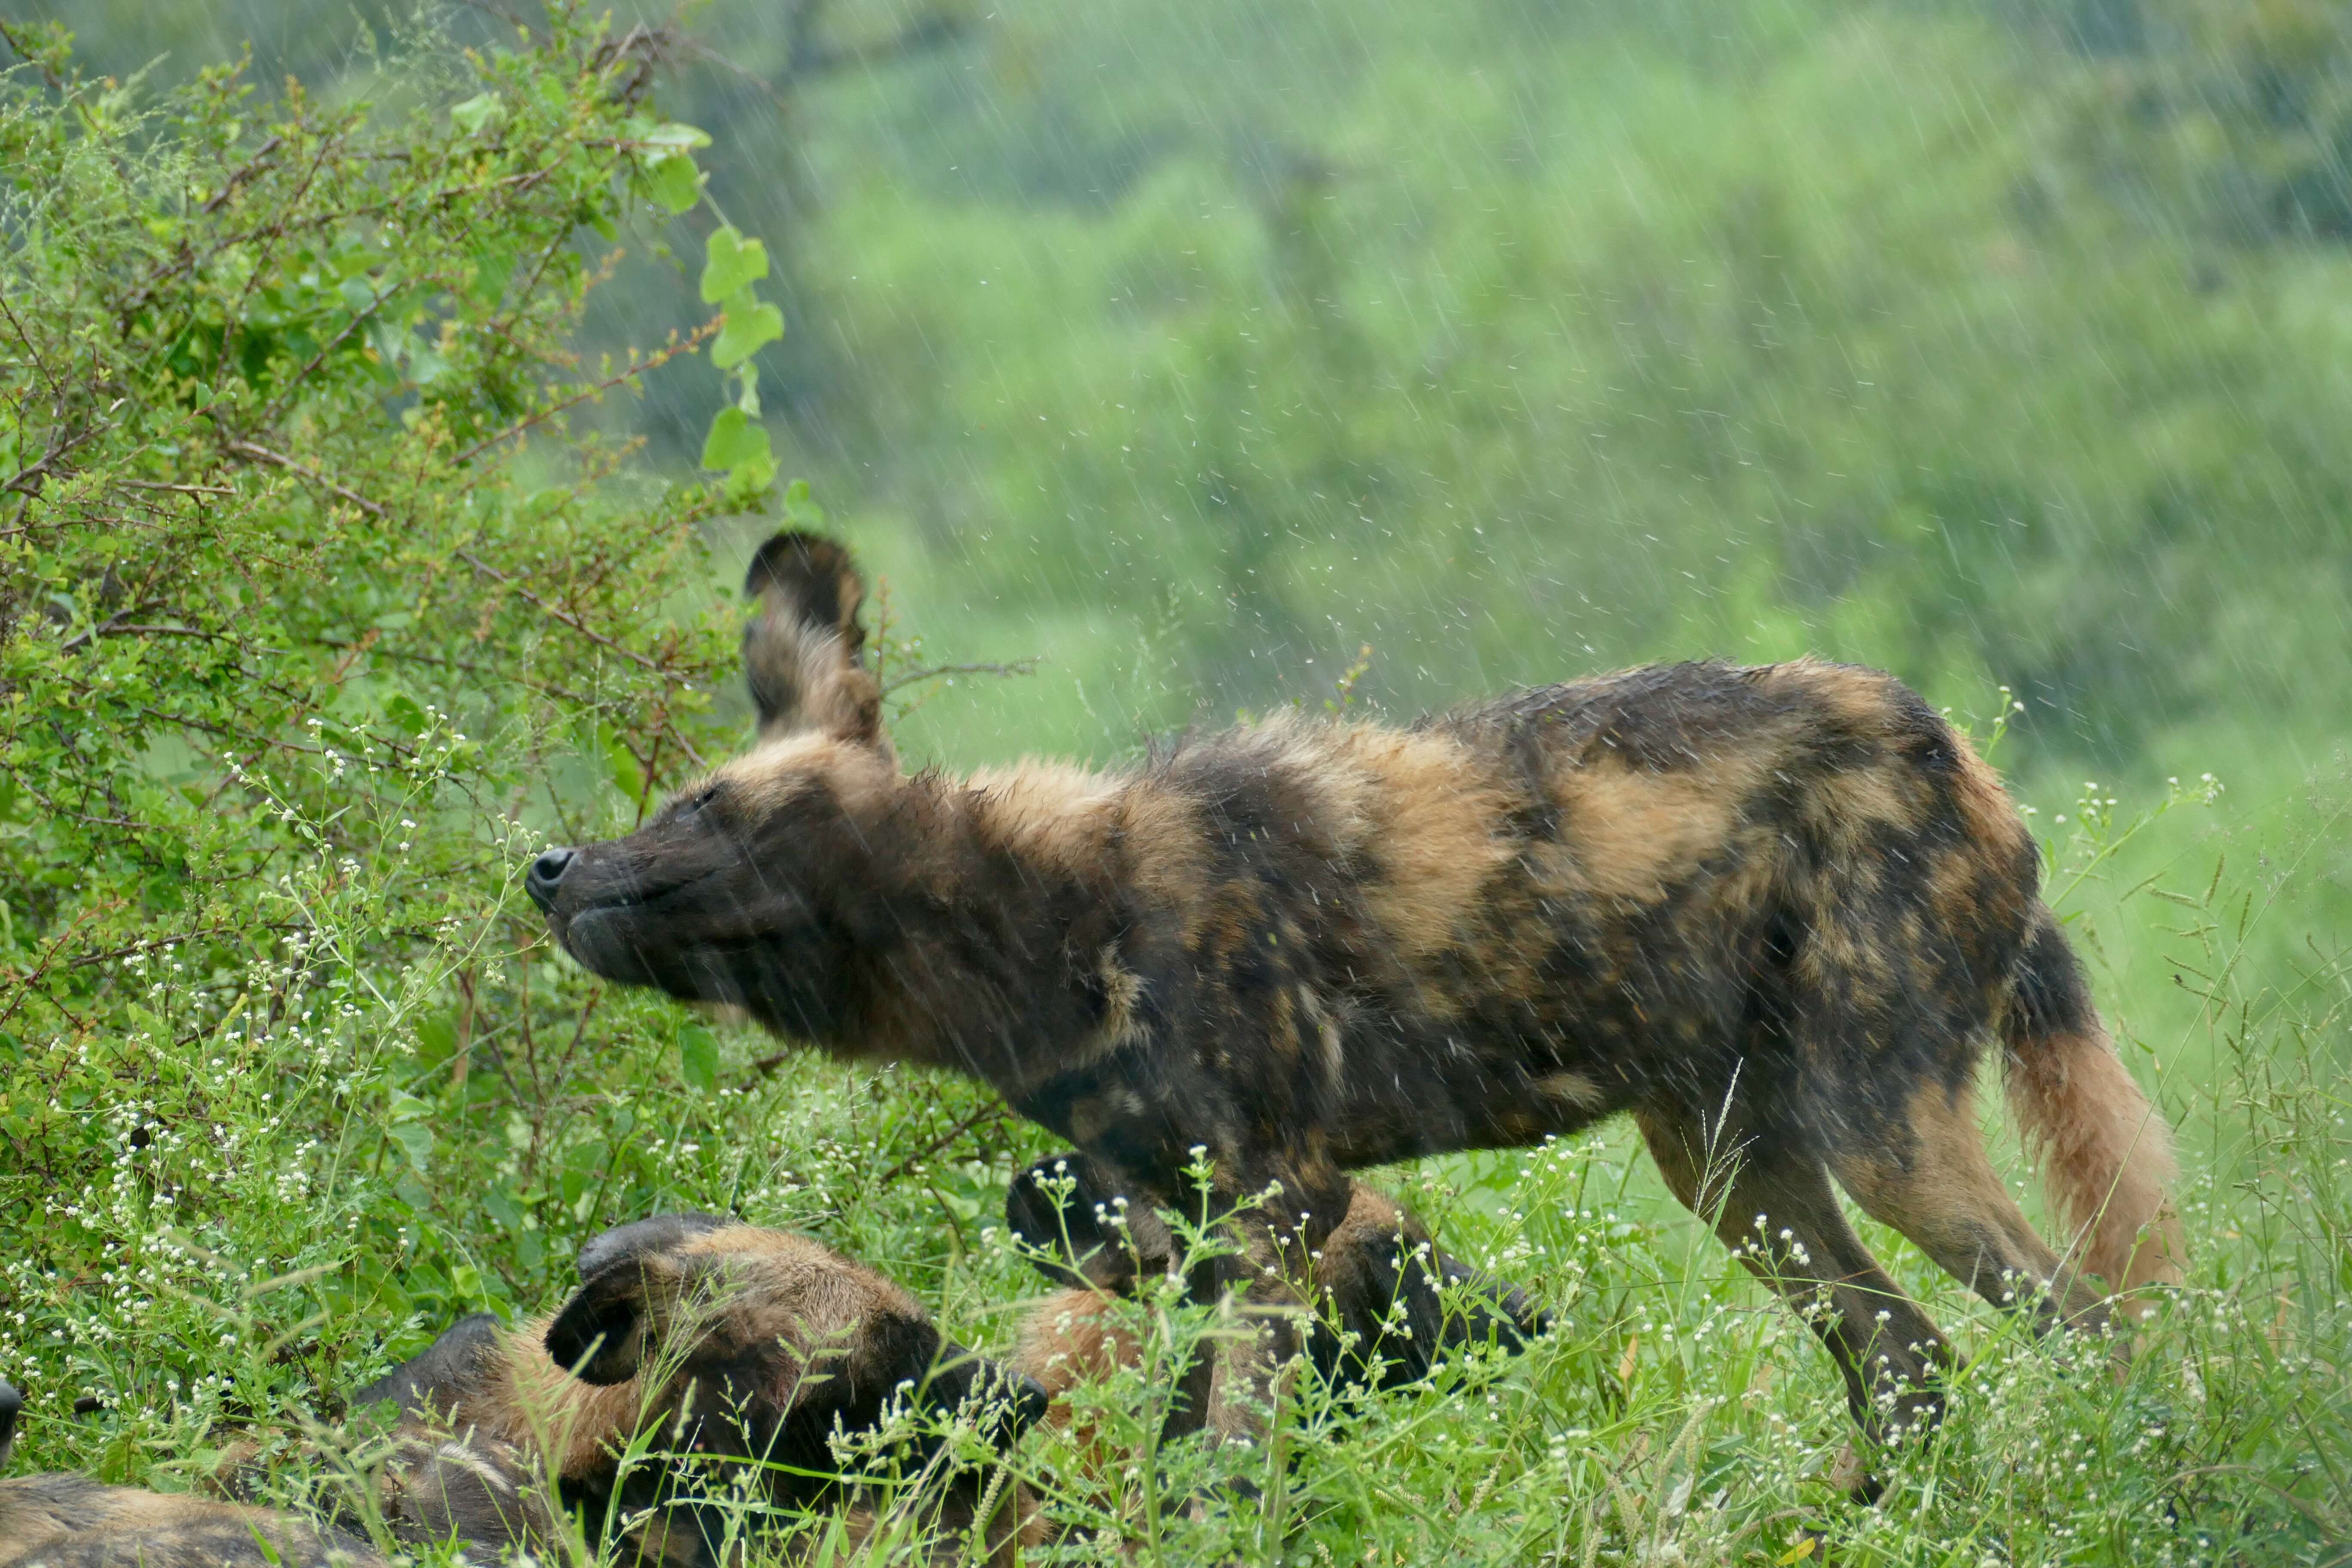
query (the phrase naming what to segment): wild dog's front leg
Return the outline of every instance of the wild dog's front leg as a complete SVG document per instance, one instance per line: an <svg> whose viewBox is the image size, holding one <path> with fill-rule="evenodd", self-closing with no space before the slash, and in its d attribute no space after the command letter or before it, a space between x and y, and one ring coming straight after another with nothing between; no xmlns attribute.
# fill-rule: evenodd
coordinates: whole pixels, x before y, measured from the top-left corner
<svg viewBox="0 0 2352 1568"><path fill-rule="evenodd" d="M1207 1428L1221 1439L1256 1437L1276 1405L1282 1371L1302 1347L1302 1309L1322 1247L1346 1215L1350 1197L1349 1180L1330 1161L1291 1150L1279 1152L1232 1152L1217 1162L1212 1185L1213 1214L1224 1215L1243 1250L1197 1268L1188 1284L1194 1300L1227 1302L1242 1317L1241 1332L1217 1339L1212 1354L1197 1357L1185 1381L1183 1415L1171 1415L1169 1433Z"/></svg>

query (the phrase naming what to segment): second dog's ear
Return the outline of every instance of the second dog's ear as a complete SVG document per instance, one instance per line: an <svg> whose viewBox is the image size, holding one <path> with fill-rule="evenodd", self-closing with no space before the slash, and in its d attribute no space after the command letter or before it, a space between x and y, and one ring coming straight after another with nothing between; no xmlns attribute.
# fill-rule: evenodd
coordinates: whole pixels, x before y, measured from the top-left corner
<svg viewBox="0 0 2352 1568"><path fill-rule="evenodd" d="M697 1211L661 1215L608 1228L583 1245L576 1261L577 1271L583 1280L623 1260L672 1248L695 1237L725 1227L733 1222L720 1216Z"/></svg>
<svg viewBox="0 0 2352 1568"><path fill-rule="evenodd" d="M543 1344L555 1363L593 1385L609 1385L628 1381L654 1352L660 1330L673 1312L687 1279L677 1262L656 1254L641 1254L610 1264L588 1279L562 1309L547 1330Z"/></svg>
<svg viewBox="0 0 2352 1568"><path fill-rule="evenodd" d="M866 588L846 549L833 540L796 530L777 534L761 546L747 571L744 591L758 607L743 636L746 677L758 710L761 738L765 741L810 731L862 744L881 744L879 684L863 659L864 633L856 619Z"/></svg>

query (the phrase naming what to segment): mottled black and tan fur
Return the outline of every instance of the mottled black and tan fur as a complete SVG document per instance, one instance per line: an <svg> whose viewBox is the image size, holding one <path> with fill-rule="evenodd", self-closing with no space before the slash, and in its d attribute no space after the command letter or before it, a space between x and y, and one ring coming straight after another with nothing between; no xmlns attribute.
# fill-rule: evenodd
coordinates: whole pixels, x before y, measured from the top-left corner
<svg viewBox="0 0 2352 1568"><path fill-rule="evenodd" d="M722 1513L702 1502L744 1473L761 1501L795 1510L841 1509L853 1538L873 1529L875 1519L842 1478L828 1439L875 1430L896 1401L948 1414L966 1407L988 1418L1001 1445L1045 1412L1044 1390L945 1340L922 1307L889 1279L806 1237L689 1213L657 1216L605 1231L581 1251L582 1286L557 1312L508 1331L486 1313L459 1322L420 1355L352 1397L354 1407L393 1403L404 1428L447 1434L467 1447L520 1456L598 1540L627 1524L618 1558L677 1568L712 1568L728 1531ZM1024 1497L991 1476L945 1469L931 1522L957 1561L972 1531L1006 1561L1029 1513ZM934 1440L919 1437L899 1458L909 1478L936 1458Z"/></svg>
<svg viewBox="0 0 2352 1568"><path fill-rule="evenodd" d="M0 1568L374 1568L383 1562L363 1538L266 1509L110 1485L70 1474L41 1474L0 1479ZM6 1466L23 1402L15 1388L0 1381L0 1469Z"/></svg>
<svg viewBox="0 0 2352 1568"><path fill-rule="evenodd" d="M1552 1320L1528 1292L1486 1275L1438 1247L1423 1226L1391 1199L1360 1182L1351 1182L1346 1213L1325 1239L1305 1279L1286 1281L1288 1298L1265 1303L1296 1320L1311 1368L1326 1384L1385 1391L1419 1381L1444 1354L1476 1345L1517 1352ZM1108 1173L1074 1150L1042 1159L1016 1176L1007 1195L1006 1225L1044 1278L1065 1288L1026 1312L1017 1365L1057 1397L1076 1381L1101 1376L1133 1359L1136 1348L1118 1327L1115 1300L1137 1297L1142 1282L1180 1269L1182 1252L1171 1228L1151 1208L1108 1185Z"/></svg>
<svg viewBox="0 0 2352 1568"><path fill-rule="evenodd" d="M1931 1409L1946 1342L1866 1252L1840 1211L1832 1183L1983 1294L2086 1323L2103 1315L2085 1272L2124 1289L2166 1275L2177 1252L2165 1209L2168 1133L2113 1053L2074 958L2039 895L2037 851L1994 774L1929 707L1885 674L1821 663L1656 667L1517 693L1399 727L1288 716L1181 742L1138 766L1105 772L1038 762L960 778L902 772L887 741L855 616L863 592L839 545L790 533L762 548L747 584L761 605L744 649L761 721L760 745L687 790L630 837L543 855L527 880L565 949L600 975L743 1007L772 1028L851 1058L922 1063L973 1074L1113 1172L1117 1188L1176 1202L1193 1147L1207 1149L1223 1200L1238 1205L1278 1182L1282 1197L1244 1225L1261 1255L1226 1268L1226 1282L1257 1281L1276 1250L1295 1272L1348 1207L1348 1169L1447 1151L1524 1144L1631 1111L1674 1189L1783 1291L1832 1302L1815 1320L1866 1426ZM1984 1045L2000 1039L2011 1097L2076 1241L2064 1260L2033 1234L1986 1158L1972 1088Z"/></svg>

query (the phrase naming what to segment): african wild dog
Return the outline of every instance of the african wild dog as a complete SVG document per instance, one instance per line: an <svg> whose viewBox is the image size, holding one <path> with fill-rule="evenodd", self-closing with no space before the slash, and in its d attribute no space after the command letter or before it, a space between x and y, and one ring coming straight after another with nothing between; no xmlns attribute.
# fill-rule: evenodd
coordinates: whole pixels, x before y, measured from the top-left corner
<svg viewBox="0 0 2352 1568"><path fill-rule="evenodd" d="M1743 669L1710 662L1644 668L1512 695L1394 728L1290 716L1181 742L1122 771L1034 763L960 778L903 772L880 725L880 688L862 658L861 583L840 545L788 532L761 549L746 581L760 607L744 640L761 743L682 793L631 837L540 856L526 880L562 946L599 975L742 1007L771 1028L855 1059L934 1064L975 1075L1104 1165L1117 1188L1175 1204L1196 1146L1213 1159L1220 1202L1238 1206L1279 1183L1280 1199L1243 1217L1254 1252L1194 1282L1265 1289L1266 1268L1297 1272L1348 1205L1347 1170L1448 1151L1524 1144L1631 1110L1673 1190L1784 1294L1830 1304L1809 1317L1842 1367L1854 1414L1873 1432L1935 1415L1948 1346L1860 1244L1832 1183L1996 1303L2033 1305L2039 1321L2104 1322L2092 1273L2124 1289L2175 1271L2168 1131L2117 1058L2071 950L2038 894L2038 852L1990 768L1919 698L1885 674L1811 661ZM2080 1249L2063 1259L2033 1234L1985 1154L1973 1089L1983 1042L2002 1041L2009 1094ZM1246 1428L1253 1417L1193 1370L1192 1419ZM1234 1390L1262 1393L1278 1329Z"/></svg>
<svg viewBox="0 0 2352 1568"><path fill-rule="evenodd" d="M876 1524L828 1447L831 1436L873 1431L895 1400L948 1414L972 1404L1001 1447L1045 1411L1045 1390L945 1341L918 1302L889 1280L808 1238L695 1214L660 1215L604 1232L581 1251L582 1286L557 1312L509 1332L485 1313L460 1321L418 1356L352 1396L354 1408L393 1403L404 1427L451 1434L466 1445L522 1455L531 1472L549 1476L595 1540L621 1531L620 1562L712 1568L728 1532L721 1503L730 1479L748 1479L757 1500L795 1509L842 1508L853 1539ZM949 1466L933 1438L918 1437L899 1458L908 1479L929 1466L942 1550L961 1562L964 1540L977 1530L1005 1562L1028 1524L1029 1503L1017 1486ZM624 1466L620 1456L642 1434L654 1454Z"/></svg>
<svg viewBox="0 0 2352 1568"><path fill-rule="evenodd" d="M1444 1354L1486 1345L1515 1353L1552 1321L1525 1292L1494 1280L1444 1251L1394 1202L1361 1183L1351 1183L1349 1208L1326 1238L1307 1280L1291 1282L1288 1311L1300 1322L1305 1353L1317 1376L1345 1393L1394 1390L1426 1377ZM1048 1422L1060 1426L1085 1421L1065 1397L1078 1386L1137 1363L1142 1349L1116 1309L1117 1299L1135 1296L1145 1275L1168 1275L1181 1267L1181 1250L1171 1229L1146 1204L1122 1203L1087 1156L1073 1152L1040 1161L1016 1177L1007 1200L1007 1224L1016 1237L1040 1249L1031 1261L1047 1279L1066 1286L1025 1311L1015 1363L1055 1398ZM1080 1433L1088 1456L1078 1480L1100 1480L1118 1462L1096 1439Z"/></svg>
<svg viewBox="0 0 2352 1568"><path fill-rule="evenodd" d="M274 1510L101 1483L76 1475L47 1474L0 1479L0 1564L7 1568L382 1568L383 1561L362 1538ZM0 1381L0 1468L6 1465L23 1401L14 1388Z"/></svg>
<svg viewBox="0 0 2352 1568"><path fill-rule="evenodd" d="M1486 1344L1515 1353L1550 1326L1552 1317L1522 1290L1496 1280L1437 1247L1423 1227L1393 1201L1360 1182L1350 1182L1348 1209L1322 1244L1307 1279L1288 1282L1310 1366L1326 1383L1389 1391L1426 1377L1442 1352ZM1067 1287L1027 1311L1017 1365L1057 1397L1080 1379L1102 1376L1136 1353L1111 1310L1112 1299L1136 1296L1142 1277L1169 1274L1181 1267L1181 1249L1173 1232L1148 1204L1129 1202L1091 1159L1075 1151L1042 1159L1016 1176L1006 1199L1007 1229L1033 1248L1031 1262L1048 1280Z"/></svg>

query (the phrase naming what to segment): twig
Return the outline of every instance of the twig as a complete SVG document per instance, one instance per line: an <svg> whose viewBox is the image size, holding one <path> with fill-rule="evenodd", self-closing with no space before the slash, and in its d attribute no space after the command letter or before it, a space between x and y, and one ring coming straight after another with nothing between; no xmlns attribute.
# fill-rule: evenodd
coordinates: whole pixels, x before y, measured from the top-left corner
<svg viewBox="0 0 2352 1568"><path fill-rule="evenodd" d="M326 489L378 518L389 517L387 510L383 506L294 459L247 441L233 439L226 444L225 449L235 455L285 469Z"/></svg>
<svg viewBox="0 0 2352 1568"><path fill-rule="evenodd" d="M463 466L488 447L531 428L581 403L593 399L617 384L636 378L682 354L691 353L719 331L722 320L716 318L697 327L687 338L592 385L583 388L568 398L535 412L475 444L454 459L455 466Z"/></svg>
<svg viewBox="0 0 2352 1568"><path fill-rule="evenodd" d="M101 637L134 635L171 636L236 644L237 639L220 633L173 626L138 624L121 624L119 616L80 634L60 646L60 651L69 651L85 642Z"/></svg>
<svg viewBox="0 0 2352 1568"><path fill-rule="evenodd" d="M265 162L283 142L282 135L273 134L258 147L246 163L229 175L221 191L203 205L199 211L205 216L213 215L232 197L242 184L260 171Z"/></svg>
<svg viewBox="0 0 2352 1568"><path fill-rule="evenodd" d="M1003 1104L988 1103L971 1112L919 1151L908 1156L877 1179L872 1185L886 1186L911 1173L913 1167L932 1158L985 1121L992 1118L1002 1120L1007 1115Z"/></svg>
<svg viewBox="0 0 2352 1568"><path fill-rule="evenodd" d="M506 574L489 565L469 551L460 549L456 553L478 570L508 587L545 614L575 630L593 642L631 660L646 669L667 675L667 671L658 662L594 632L573 616L544 601Z"/></svg>
<svg viewBox="0 0 2352 1568"><path fill-rule="evenodd" d="M1002 663L951 664L926 668L896 679L884 685L882 689L885 696L909 685L947 675L974 673L1015 677L1033 675L1043 656L1031 656Z"/></svg>
<svg viewBox="0 0 2352 1568"><path fill-rule="evenodd" d="M31 497L37 494L45 479L55 470L53 466L74 450L113 426L111 423L102 421L79 432L52 447L37 460L23 468L0 486L0 494L15 492Z"/></svg>

